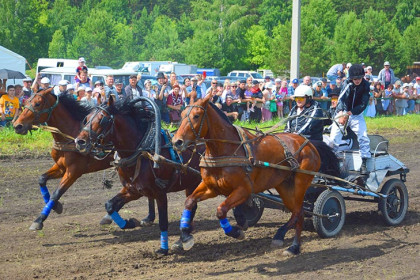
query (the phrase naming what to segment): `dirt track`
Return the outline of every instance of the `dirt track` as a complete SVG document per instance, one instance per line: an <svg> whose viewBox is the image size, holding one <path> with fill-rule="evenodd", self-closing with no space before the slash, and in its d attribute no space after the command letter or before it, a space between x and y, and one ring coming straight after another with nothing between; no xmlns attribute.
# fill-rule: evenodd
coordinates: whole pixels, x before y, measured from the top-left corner
<svg viewBox="0 0 420 280"><path fill-rule="evenodd" d="M395 227L385 226L375 204L346 201L347 212L346 223L338 237L330 239L320 239L307 219L305 223L306 229L303 233L302 254L296 257L284 257L281 250L272 250L269 244L279 225L287 221L289 214L275 210L266 209L258 225L246 231L246 240L238 241L224 235L215 216L216 208L223 198L218 198L199 203L196 221L195 245L191 251L169 255L162 259L155 259L153 252L159 248L159 229L156 223L150 227L122 231L114 224L110 226L99 226L99 221L105 213L104 202L118 192L119 188L116 180L113 189L107 190L101 186L102 172L86 175L77 181L63 197L64 213L59 215L53 212L44 224L44 230L32 233L28 228L41 211L43 203L37 182L39 175L46 171L52 163L52 159L22 160L0 160L0 175L3 179L0 185L0 233L1 237L0 252L0 279L196 279L200 278L213 279L243 278L248 279L273 278L304 279L314 278L319 279L418 279L420 272L420 170L419 159L420 143L414 134L397 135L407 139L405 144L395 145L392 141L393 136L385 135L391 140L390 152L410 168L406 183L409 193L409 211L402 225ZM178 238L179 220L183 208L184 193L169 194L169 241L171 246ZM124 218L132 217L141 218L146 217L146 198L125 206L120 212ZM55 188L58 181L50 181L48 185L51 193ZM286 246L292 243L292 233L286 236Z"/></svg>

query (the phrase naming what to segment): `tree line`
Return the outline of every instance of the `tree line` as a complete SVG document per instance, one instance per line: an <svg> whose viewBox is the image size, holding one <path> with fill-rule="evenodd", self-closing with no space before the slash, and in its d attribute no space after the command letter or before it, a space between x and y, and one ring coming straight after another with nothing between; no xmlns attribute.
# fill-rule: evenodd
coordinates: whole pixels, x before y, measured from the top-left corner
<svg viewBox="0 0 420 280"><path fill-rule="evenodd" d="M277 75L286 74L290 64L292 0L147 0L143 1L125 0L1 0L0 44L24 56L33 65L39 57L70 58L85 57L89 66L102 65L121 67L125 61L148 60L167 60L195 64L199 67L218 67L224 75L232 69L271 69ZM331 65L342 62L365 63L373 66L375 74L381 69L385 60L390 61L395 72L400 76L406 74L406 67L419 60L420 49L418 35L420 28L420 8L416 0L358 0L350 1L328 0L301 0L301 34L300 71L301 75L321 76Z"/></svg>

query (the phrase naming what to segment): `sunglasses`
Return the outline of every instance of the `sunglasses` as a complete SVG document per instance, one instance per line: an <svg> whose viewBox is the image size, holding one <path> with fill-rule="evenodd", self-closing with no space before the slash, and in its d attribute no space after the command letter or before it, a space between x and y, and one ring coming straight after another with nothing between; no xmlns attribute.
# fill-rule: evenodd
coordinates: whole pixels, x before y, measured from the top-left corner
<svg viewBox="0 0 420 280"><path fill-rule="evenodd" d="M338 98L331 98L331 101L338 101Z"/></svg>
<svg viewBox="0 0 420 280"><path fill-rule="evenodd" d="M231 87L238 87L236 85L232 85Z"/></svg>
<svg viewBox="0 0 420 280"><path fill-rule="evenodd" d="M212 83L210 84L216 85L218 83Z"/></svg>
<svg viewBox="0 0 420 280"><path fill-rule="evenodd" d="M305 97L294 97L295 102L296 101L299 101L300 102L305 100Z"/></svg>

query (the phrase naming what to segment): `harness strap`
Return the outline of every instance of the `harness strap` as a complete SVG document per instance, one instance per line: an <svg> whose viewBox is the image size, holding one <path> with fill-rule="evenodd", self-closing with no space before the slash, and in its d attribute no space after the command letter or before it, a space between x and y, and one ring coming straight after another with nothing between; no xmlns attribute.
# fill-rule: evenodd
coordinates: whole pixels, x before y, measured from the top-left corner
<svg viewBox="0 0 420 280"><path fill-rule="evenodd" d="M253 160L254 162L253 152L252 154L252 149L248 141L250 141L249 140L243 128L242 128L238 126L234 125L237 131L241 141L241 146L243 146L245 153L246 156L252 164ZM236 154L236 151L235 152Z"/></svg>
<svg viewBox="0 0 420 280"><path fill-rule="evenodd" d="M295 157L296 153L293 155L288 147L282 139L276 135L271 135L274 137L279 141L282 146L284 150L285 159L289 164L291 168L292 171L294 171L299 168L300 165ZM298 149L299 153L301 149L300 149L304 144L305 146L307 142L306 142Z"/></svg>
<svg viewBox="0 0 420 280"><path fill-rule="evenodd" d="M69 152L79 152L76 148L75 142L74 141L64 142L58 142L54 141L53 144L52 148L58 151Z"/></svg>

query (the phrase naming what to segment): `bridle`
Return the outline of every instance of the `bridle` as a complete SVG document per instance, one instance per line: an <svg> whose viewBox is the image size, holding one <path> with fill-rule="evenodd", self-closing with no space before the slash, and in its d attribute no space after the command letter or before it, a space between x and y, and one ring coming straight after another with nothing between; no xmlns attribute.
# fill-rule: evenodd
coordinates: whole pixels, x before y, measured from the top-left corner
<svg viewBox="0 0 420 280"><path fill-rule="evenodd" d="M59 96L55 96L56 98L56 102L51 107L37 111L32 105L31 102L36 96L40 96L43 102L42 107L46 107L44 106L49 104L47 104L47 99L44 95L37 92L32 95L30 99L28 99L27 104L30 104L24 107L25 110L25 108L32 112L35 116L34 121L35 123L39 123L39 121L41 114L46 113L49 115L45 121L46 123L50 119L52 112L57 106L59 102ZM55 95L53 94L50 92L51 95Z"/></svg>
<svg viewBox="0 0 420 280"><path fill-rule="evenodd" d="M190 109L188 111L184 118L181 119L181 123L186 117L188 120L188 122L196 138L195 138L194 142L196 142L202 140L201 136L202 127L203 129L204 120L206 117L208 128L209 126L209 119L207 115L207 108L208 104L206 102L206 105L204 107L200 105L188 105L185 107ZM202 116L198 132L196 131L190 117L190 114L193 108L198 108L203 110L204 112L203 116Z"/></svg>
<svg viewBox="0 0 420 280"><path fill-rule="evenodd" d="M97 106L95 112L90 119L86 118L84 122L84 126L82 130L88 132L89 141L93 148L97 149L102 151L102 153L95 153L95 158L100 159L104 158L114 151L114 146L112 141L104 145L102 143L106 136L112 133L114 128L114 117L105 107L101 106ZM95 132L92 128L92 121L99 113L102 117L99 123L99 128L101 128L101 133L99 134ZM99 156L99 154L105 154L105 156ZM106 149L108 152L104 153Z"/></svg>

